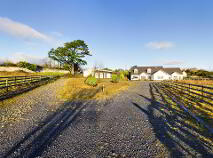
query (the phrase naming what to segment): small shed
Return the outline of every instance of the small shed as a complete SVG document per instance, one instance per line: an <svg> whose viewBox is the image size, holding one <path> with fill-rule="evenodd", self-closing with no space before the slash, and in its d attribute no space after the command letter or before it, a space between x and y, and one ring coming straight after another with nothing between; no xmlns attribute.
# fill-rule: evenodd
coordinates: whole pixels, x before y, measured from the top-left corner
<svg viewBox="0 0 213 158"><path fill-rule="evenodd" d="M113 71L107 70L95 70L94 73L95 78L112 78L112 75Z"/></svg>

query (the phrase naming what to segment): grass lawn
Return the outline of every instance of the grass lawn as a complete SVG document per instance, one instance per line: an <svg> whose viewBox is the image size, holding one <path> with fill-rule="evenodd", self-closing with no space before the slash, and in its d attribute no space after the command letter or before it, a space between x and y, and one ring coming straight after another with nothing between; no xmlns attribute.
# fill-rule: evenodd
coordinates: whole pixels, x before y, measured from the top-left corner
<svg viewBox="0 0 213 158"><path fill-rule="evenodd" d="M65 73L59 72L36 72L38 73L34 73L32 74L37 75L50 76L61 76L65 75Z"/></svg>
<svg viewBox="0 0 213 158"><path fill-rule="evenodd" d="M1 71L0 73L0 77L4 77L13 76L25 76L34 75L34 73L29 73L22 71L17 71L11 72Z"/></svg>
<svg viewBox="0 0 213 158"><path fill-rule="evenodd" d="M92 87L87 85L84 83L85 79L86 78L69 78L66 82L64 86L60 91L60 97L61 97L68 100L78 100L97 99L106 99L122 91L127 89L130 85L131 86L135 84L135 82L125 81L121 81L118 83L112 83L110 79L102 79L98 80L98 84L96 87ZM104 86L104 93L102 90L103 84Z"/></svg>
<svg viewBox="0 0 213 158"><path fill-rule="evenodd" d="M193 84L200 85L204 85L213 86L213 80L182 80L178 82Z"/></svg>

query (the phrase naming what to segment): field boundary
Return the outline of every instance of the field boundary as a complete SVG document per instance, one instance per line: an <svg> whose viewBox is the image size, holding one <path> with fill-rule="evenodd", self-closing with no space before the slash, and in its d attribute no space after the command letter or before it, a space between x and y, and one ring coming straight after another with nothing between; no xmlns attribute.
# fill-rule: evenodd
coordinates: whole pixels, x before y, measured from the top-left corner
<svg viewBox="0 0 213 158"><path fill-rule="evenodd" d="M186 104L190 105L190 103L185 101L186 98L192 102L195 102L195 104L204 103L210 105L208 106L213 106L213 104L209 101L213 101L213 92L212 94L209 90L213 91L213 88L211 87L201 85L197 85L193 84L183 83L171 81L167 81L165 82L155 83L154 85L159 89L174 102L177 104L186 112L192 117L200 124L202 124L213 136L213 128L201 117L196 113L194 113L191 109L186 107ZM211 109L207 109L211 112L213 111ZM175 90L177 93L176 95L174 92ZM207 107L202 107L205 108Z"/></svg>
<svg viewBox="0 0 213 158"><path fill-rule="evenodd" d="M0 101L25 92L44 84L45 84L48 82L56 79L60 77L58 76L43 76L35 75L33 76L14 76L4 77L0 77Z"/></svg>

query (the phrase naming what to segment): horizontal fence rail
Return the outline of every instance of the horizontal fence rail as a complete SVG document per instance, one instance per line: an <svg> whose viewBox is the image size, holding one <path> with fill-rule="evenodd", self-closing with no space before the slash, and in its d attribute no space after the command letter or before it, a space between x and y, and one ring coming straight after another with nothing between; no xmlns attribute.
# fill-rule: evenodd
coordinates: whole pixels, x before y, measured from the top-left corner
<svg viewBox="0 0 213 158"><path fill-rule="evenodd" d="M164 93L176 100L176 103L181 104L181 106L185 108L189 113L197 118L198 118L199 122L205 122L206 126L211 132L213 135L213 87L208 86L185 83L174 81L163 81L165 82L160 82L155 84L157 87L161 89ZM206 122L204 121L209 120Z"/></svg>
<svg viewBox="0 0 213 158"><path fill-rule="evenodd" d="M55 78L59 76L39 76L35 75L33 76L14 76L4 77L0 77L0 99L8 94L16 91L20 89L18 88L28 87L32 86L43 81L47 81Z"/></svg>
<svg viewBox="0 0 213 158"><path fill-rule="evenodd" d="M203 78L205 77L199 77L195 78L191 77L187 77L183 79L186 80L213 80L213 77Z"/></svg>
<svg viewBox="0 0 213 158"><path fill-rule="evenodd" d="M194 96L201 97L201 99L207 98L205 99L213 100L213 87L201 85L191 84L187 83L175 82L165 82L162 84L165 84L171 88L173 88L177 90L182 92L182 93L186 92L189 94L187 95L193 94Z"/></svg>

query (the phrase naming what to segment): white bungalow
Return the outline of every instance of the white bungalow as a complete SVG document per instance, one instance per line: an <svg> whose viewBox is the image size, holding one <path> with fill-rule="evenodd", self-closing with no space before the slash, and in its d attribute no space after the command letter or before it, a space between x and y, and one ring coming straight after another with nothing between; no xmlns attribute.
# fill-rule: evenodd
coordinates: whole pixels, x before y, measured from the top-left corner
<svg viewBox="0 0 213 158"><path fill-rule="evenodd" d="M184 71L183 73L180 68L163 68L162 66L152 67L139 67L135 66L130 69L130 74L131 80L181 80L185 77L187 77L187 75Z"/></svg>

